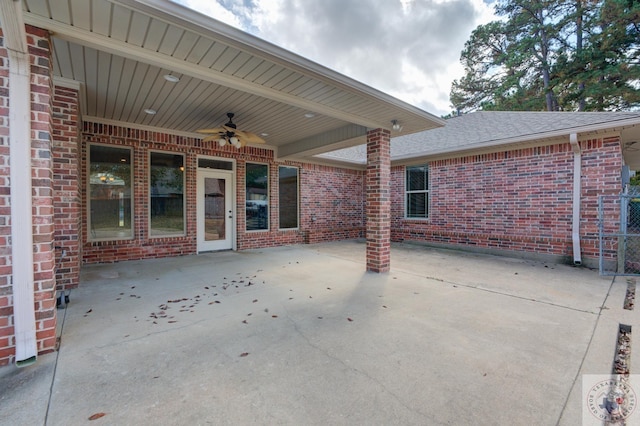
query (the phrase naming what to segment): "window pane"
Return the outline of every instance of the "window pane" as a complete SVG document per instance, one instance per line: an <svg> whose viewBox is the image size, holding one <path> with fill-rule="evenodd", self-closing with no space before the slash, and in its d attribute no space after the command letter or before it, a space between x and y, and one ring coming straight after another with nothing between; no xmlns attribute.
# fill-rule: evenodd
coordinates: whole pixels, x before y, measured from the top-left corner
<svg viewBox="0 0 640 426"><path fill-rule="evenodd" d="M248 231L253 230L264 230L268 229L268 165L247 163L246 168L246 228Z"/></svg>
<svg viewBox="0 0 640 426"><path fill-rule="evenodd" d="M298 168L280 166L279 169L279 226L281 229L294 228L298 227Z"/></svg>
<svg viewBox="0 0 640 426"><path fill-rule="evenodd" d="M117 239L133 237L132 218L131 180L132 175L131 160L131 149L95 145L91 145L89 156L90 170L89 174L90 188L89 206L90 210L89 219L89 234L91 239Z"/></svg>
<svg viewBox="0 0 640 426"><path fill-rule="evenodd" d="M233 163L229 161L210 159L206 159L200 158L202 159L198 159L198 168L205 168L223 170L233 170Z"/></svg>
<svg viewBox="0 0 640 426"><path fill-rule="evenodd" d="M428 193L424 192L419 193L411 193L407 194L407 217L414 218L424 218L428 217Z"/></svg>
<svg viewBox="0 0 640 426"><path fill-rule="evenodd" d="M151 152L150 157L150 194L151 198L150 209L150 236L180 235L184 234L184 157L180 155Z"/></svg>
<svg viewBox="0 0 640 426"><path fill-rule="evenodd" d="M406 176L407 174L407 191L419 191L428 189L428 171L427 166L414 166L412 167L407 167Z"/></svg>

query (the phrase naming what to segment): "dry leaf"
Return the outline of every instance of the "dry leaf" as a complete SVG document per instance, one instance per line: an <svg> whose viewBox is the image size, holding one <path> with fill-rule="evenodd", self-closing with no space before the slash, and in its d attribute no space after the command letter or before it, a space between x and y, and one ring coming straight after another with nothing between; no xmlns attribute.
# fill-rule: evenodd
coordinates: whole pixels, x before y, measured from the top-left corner
<svg viewBox="0 0 640 426"><path fill-rule="evenodd" d="M272 318L278 318L278 316L276 315L272 315Z"/></svg>
<svg viewBox="0 0 640 426"><path fill-rule="evenodd" d="M348 317L347 319L350 323L351 321L352 323L353 319Z"/></svg>
<svg viewBox="0 0 640 426"><path fill-rule="evenodd" d="M254 299L252 303L256 303L259 301L256 299Z"/></svg>
<svg viewBox="0 0 640 426"><path fill-rule="evenodd" d="M245 357L249 355L249 353L247 352L243 352L245 353L240 354L240 357Z"/></svg>
<svg viewBox="0 0 640 426"><path fill-rule="evenodd" d="M92 309L90 309L85 313L87 314L92 312Z"/></svg>
<svg viewBox="0 0 640 426"><path fill-rule="evenodd" d="M101 413L96 413L92 415L87 419L91 421L93 420L96 420L105 416L107 414L103 412L99 412Z"/></svg>

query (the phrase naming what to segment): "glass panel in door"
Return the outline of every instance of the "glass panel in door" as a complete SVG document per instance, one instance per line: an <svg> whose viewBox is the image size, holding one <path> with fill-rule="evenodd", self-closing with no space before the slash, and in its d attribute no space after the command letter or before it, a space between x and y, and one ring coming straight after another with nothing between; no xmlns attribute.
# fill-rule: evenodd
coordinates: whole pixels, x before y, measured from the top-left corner
<svg viewBox="0 0 640 426"><path fill-rule="evenodd" d="M204 241L211 241L226 240L226 216L225 201L226 197L225 190L225 179L205 177L204 182Z"/></svg>
<svg viewBox="0 0 640 426"><path fill-rule="evenodd" d="M197 203L197 240L198 252L233 249L233 228L235 223L233 216L233 206L232 175L228 173L206 170L198 170Z"/></svg>

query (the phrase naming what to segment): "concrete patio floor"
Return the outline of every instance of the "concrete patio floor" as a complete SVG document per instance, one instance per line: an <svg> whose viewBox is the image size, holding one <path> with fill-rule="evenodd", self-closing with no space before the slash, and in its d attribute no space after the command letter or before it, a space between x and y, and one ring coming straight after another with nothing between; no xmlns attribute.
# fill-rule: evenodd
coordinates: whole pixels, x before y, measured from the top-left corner
<svg viewBox="0 0 640 426"><path fill-rule="evenodd" d="M85 425L92 414L105 413L90 424L230 424L338 424L573 425L582 423L581 375L611 373L618 324L638 324L637 312L622 310L627 280L600 277L595 270L532 261L464 253L407 245L393 245L391 273L377 274L364 272L364 241L332 243L219 253L83 267L80 287L72 292L69 307L58 310L61 327L60 351L39 357L37 364L19 370L13 366L0 368L0 424ZM638 356L637 349L632 352L632 374Z"/></svg>

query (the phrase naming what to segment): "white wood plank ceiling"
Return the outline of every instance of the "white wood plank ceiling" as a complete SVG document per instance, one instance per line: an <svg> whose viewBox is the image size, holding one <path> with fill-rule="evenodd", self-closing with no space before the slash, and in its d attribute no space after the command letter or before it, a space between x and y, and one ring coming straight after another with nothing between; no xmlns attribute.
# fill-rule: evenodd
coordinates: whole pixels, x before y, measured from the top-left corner
<svg viewBox="0 0 640 426"><path fill-rule="evenodd" d="M277 148L281 157L302 158L332 149L362 143L367 128L391 128L391 120L398 120L403 129L393 135L413 133L442 125L442 121L430 114L252 36L166 0L23 0L24 19L26 23L51 31L53 47L53 71L55 76L82 83L81 115L86 118L148 126L189 134L197 129L217 126L225 122L227 112L234 112L238 128L259 134L266 133L267 144ZM163 77L168 74L178 77L180 82L171 83ZM147 107L158 112L154 115L145 114Z"/></svg>

